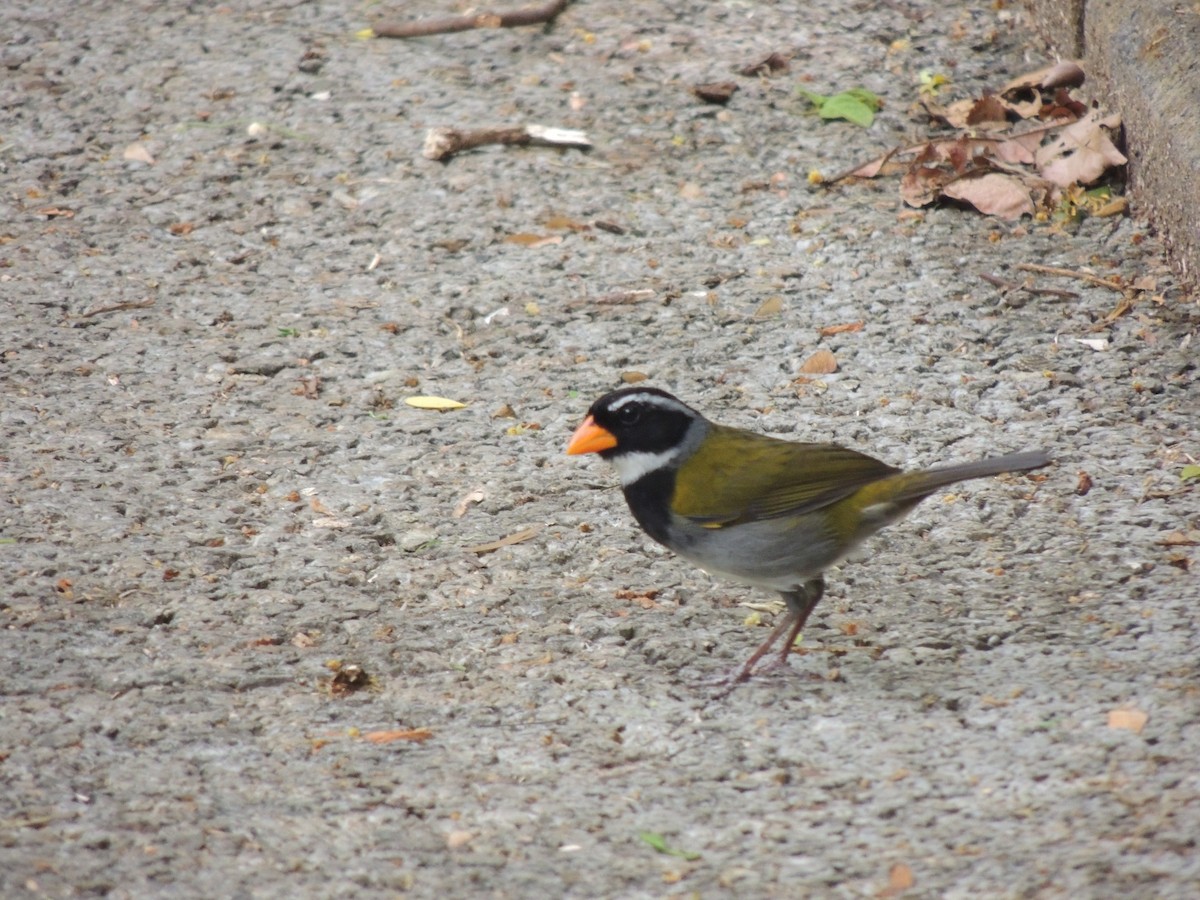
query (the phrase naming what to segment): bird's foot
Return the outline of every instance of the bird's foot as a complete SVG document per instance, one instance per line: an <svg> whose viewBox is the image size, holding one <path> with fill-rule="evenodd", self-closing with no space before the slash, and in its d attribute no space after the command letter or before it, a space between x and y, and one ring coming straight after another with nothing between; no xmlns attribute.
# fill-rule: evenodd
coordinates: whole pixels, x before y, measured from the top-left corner
<svg viewBox="0 0 1200 900"><path fill-rule="evenodd" d="M815 672L798 670L792 667L784 656L775 656L762 664L750 663L737 667L725 675L705 682L708 686L714 686L718 689L711 699L716 700L723 699L733 692L738 686L747 682L753 677L758 676L771 675L778 672L783 672L787 675L813 681L825 681L824 677Z"/></svg>

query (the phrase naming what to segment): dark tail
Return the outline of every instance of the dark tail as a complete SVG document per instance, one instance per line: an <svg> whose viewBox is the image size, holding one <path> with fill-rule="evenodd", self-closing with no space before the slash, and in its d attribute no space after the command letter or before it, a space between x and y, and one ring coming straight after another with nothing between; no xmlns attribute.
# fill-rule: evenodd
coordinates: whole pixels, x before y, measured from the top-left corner
<svg viewBox="0 0 1200 900"><path fill-rule="evenodd" d="M943 487L960 481L993 476L1004 473L1029 471L1049 465L1052 461L1046 451L1029 451L990 458L968 463L952 464L895 476L908 482L896 500L923 497Z"/></svg>

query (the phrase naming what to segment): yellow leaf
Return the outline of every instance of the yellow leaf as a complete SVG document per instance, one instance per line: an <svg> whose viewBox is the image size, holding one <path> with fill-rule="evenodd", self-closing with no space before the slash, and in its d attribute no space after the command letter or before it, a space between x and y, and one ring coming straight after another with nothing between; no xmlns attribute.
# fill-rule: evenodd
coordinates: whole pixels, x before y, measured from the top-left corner
<svg viewBox="0 0 1200 900"><path fill-rule="evenodd" d="M433 396L414 396L406 398L404 402L409 406L420 409L443 411L464 408L467 404L451 399Z"/></svg>

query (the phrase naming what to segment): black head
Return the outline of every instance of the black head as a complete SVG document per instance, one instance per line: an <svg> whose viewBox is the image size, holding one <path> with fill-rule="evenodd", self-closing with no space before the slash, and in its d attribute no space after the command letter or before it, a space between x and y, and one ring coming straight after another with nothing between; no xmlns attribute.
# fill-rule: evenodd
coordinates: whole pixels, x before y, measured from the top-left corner
<svg viewBox="0 0 1200 900"><path fill-rule="evenodd" d="M667 392L650 387L631 387L612 392L595 401L589 409L588 418L576 433L567 452L574 453L598 452L602 458L611 460L630 454L649 454L661 456L683 446L692 423L704 421L701 415Z"/></svg>

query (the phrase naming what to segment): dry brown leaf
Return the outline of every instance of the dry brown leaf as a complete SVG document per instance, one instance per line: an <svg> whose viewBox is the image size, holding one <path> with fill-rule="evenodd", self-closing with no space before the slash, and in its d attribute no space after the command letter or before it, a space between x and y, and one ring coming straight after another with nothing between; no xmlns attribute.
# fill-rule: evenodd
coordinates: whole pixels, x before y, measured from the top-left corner
<svg viewBox="0 0 1200 900"><path fill-rule="evenodd" d="M1040 149L1036 155L1036 163L1043 177L1061 187L1068 187L1073 184L1088 185L1099 179L1109 168L1125 164L1128 160L1112 143L1104 129L1120 127L1120 117L1115 115L1104 118L1098 110L1060 130L1056 140Z"/></svg>
<svg viewBox="0 0 1200 900"><path fill-rule="evenodd" d="M738 73L745 76L770 75L780 72L786 72L790 67L789 58L778 52L774 52L760 61L744 66Z"/></svg>
<svg viewBox="0 0 1200 900"><path fill-rule="evenodd" d="M464 846L472 840L474 835L471 832L463 830L450 831L446 836L446 844L448 849L455 849Z"/></svg>
<svg viewBox="0 0 1200 900"><path fill-rule="evenodd" d="M541 224L549 229L581 232L590 230L590 225L577 221L561 215L554 215L546 218Z"/></svg>
<svg viewBox="0 0 1200 900"><path fill-rule="evenodd" d="M1127 730L1140 734L1148 720L1148 714L1138 708L1123 708L1109 711L1107 721L1108 727L1114 729Z"/></svg>
<svg viewBox="0 0 1200 900"><path fill-rule="evenodd" d="M946 106L942 106L927 97L922 100L925 109L931 117L938 119L955 128L964 128L971 111L976 103L976 99L965 99L956 101Z"/></svg>
<svg viewBox="0 0 1200 900"><path fill-rule="evenodd" d="M927 166L913 166L902 178L900 188L902 198L908 205L919 208L928 205L938 199L945 184L954 177L952 173L939 168Z"/></svg>
<svg viewBox="0 0 1200 900"><path fill-rule="evenodd" d="M433 738L433 732L426 728L416 728L414 729L399 729L375 731L365 733L361 736L366 741L377 744L383 744L401 740L421 743Z"/></svg>
<svg viewBox="0 0 1200 900"><path fill-rule="evenodd" d="M993 148L993 152L1000 161L1011 164L1032 165L1035 161L1035 155L1044 136L1044 131L1040 130L1019 135L1013 135L1006 139L997 143Z"/></svg>
<svg viewBox="0 0 1200 900"><path fill-rule="evenodd" d="M830 182L835 182L847 177L874 178L881 174L890 174L904 170L906 165L894 162L893 158L900 152L896 147L883 155L856 168L842 175L834 177Z"/></svg>
<svg viewBox="0 0 1200 900"><path fill-rule="evenodd" d="M834 354L825 348L817 351L804 362L800 368L801 373L811 375L830 374L838 371L838 365Z"/></svg>
<svg viewBox="0 0 1200 900"><path fill-rule="evenodd" d="M542 526L538 525L527 528L498 540L466 548L467 552L482 555L493 552L504 547L528 541L541 531Z"/></svg>
<svg viewBox="0 0 1200 900"><path fill-rule="evenodd" d="M738 84L731 82L713 82L694 85L691 89L694 95L705 102L722 105L727 103L738 89Z"/></svg>
<svg viewBox="0 0 1200 900"><path fill-rule="evenodd" d="M862 321L847 323L823 327L819 332L820 336L825 337L843 333L849 333L861 331L864 327L865 323Z"/></svg>
<svg viewBox="0 0 1200 900"><path fill-rule="evenodd" d="M996 126L1005 127L1008 123L1009 106L998 97L993 94L987 94L975 101L965 118L965 124L969 126Z"/></svg>
<svg viewBox="0 0 1200 900"><path fill-rule="evenodd" d="M1126 197L1116 197L1095 210L1092 214L1097 217L1107 217L1124 214L1128 206L1128 201Z"/></svg>
<svg viewBox="0 0 1200 900"><path fill-rule="evenodd" d="M944 185L942 192L944 196L969 203L981 212L1011 221L1017 219L1026 214L1034 215L1035 207L1028 188L1019 177L1000 173L988 173L981 176L961 178Z"/></svg>
<svg viewBox="0 0 1200 900"><path fill-rule="evenodd" d="M1162 546L1200 546L1200 531L1193 530L1186 533L1179 531L1174 531L1158 542Z"/></svg>
<svg viewBox="0 0 1200 900"><path fill-rule="evenodd" d="M782 296L776 295L764 301L753 314L755 319L762 319L771 317L780 314L784 307L784 302Z"/></svg>
<svg viewBox="0 0 1200 900"><path fill-rule="evenodd" d="M620 380L626 384L634 384L644 382L650 377L644 373L636 371L625 371L620 374Z"/></svg>
<svg viewBox="0 0 1200 900"><path fill-rule="evenodd" d="M509 419L513 419L517 418L515 411L507 402L494 412L492 413L491 418L496 419L506 418Z"/></svg>
<svg viewBox="0 0 1200 900"><path fill-rule="evenodd" d="M1053 89L1060 87L1074 87L1083 84L1086 76L1078 62L1068 60L1052 64L1035 71L1014 78L1001 89L1001 96L1036 88Z"/></svg>

